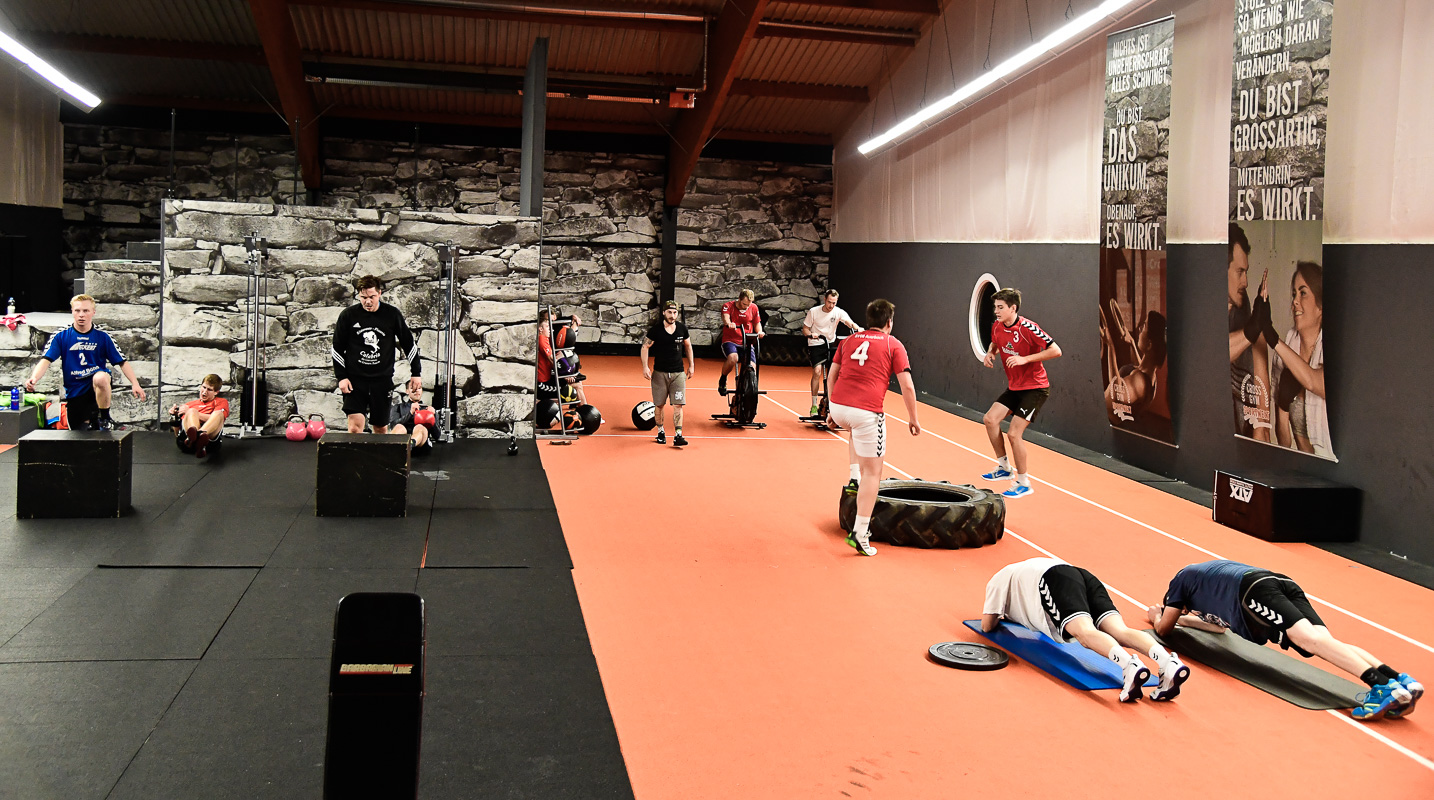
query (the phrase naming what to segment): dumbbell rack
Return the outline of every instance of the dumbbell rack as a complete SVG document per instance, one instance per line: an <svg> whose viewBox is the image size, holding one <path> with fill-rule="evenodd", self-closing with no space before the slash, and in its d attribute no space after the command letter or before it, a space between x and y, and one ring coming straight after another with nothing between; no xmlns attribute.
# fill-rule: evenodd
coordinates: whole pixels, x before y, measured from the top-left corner
<svg viewBox="0 0 1434 800"><path fill-rule="evenodd" d="M249 268L248 283L249 293L248 297L249 305L245 315L246 331L245 362L249 385L240 389L248 391L251 411L250 419L241 421L239 438L256 437L262 435L264 424L267 420L267 408L260 408L262 373L265 353L259 338L266 335L263 327L265 298L264 274L268 259L268 240L263 237L245 236L244 245L247 252L245 262ZM264 400L267 406L267 392L263 392Z"/></svg>

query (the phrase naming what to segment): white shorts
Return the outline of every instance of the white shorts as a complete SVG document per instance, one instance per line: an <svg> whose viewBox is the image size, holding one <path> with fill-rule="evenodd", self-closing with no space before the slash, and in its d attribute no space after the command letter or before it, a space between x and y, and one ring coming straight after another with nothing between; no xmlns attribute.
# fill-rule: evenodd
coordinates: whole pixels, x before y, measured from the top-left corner
<svg viewBox="0 0 1434 800"><path fill-rule="evenodd" d="M863 409L830 403L830 415L837 424L849 431L854 452L859 458L884 458L886 442L884 419L884 414Z"/></svg>

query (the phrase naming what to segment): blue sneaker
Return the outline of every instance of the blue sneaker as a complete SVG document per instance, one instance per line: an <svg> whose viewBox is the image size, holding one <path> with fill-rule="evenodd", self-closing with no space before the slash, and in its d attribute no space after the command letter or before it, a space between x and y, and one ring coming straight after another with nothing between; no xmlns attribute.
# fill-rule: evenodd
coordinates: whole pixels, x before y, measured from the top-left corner
<svg viewBox="0 0 1434 800"><path fill-rule="evenodd" d="M1424 692L1424 688L1421 683L1407 674L1401 673L1398 679L1399 684L1410 694L1410 701L1396 708L1392 708L1385 713L1385 718L1399 718L1413 713L1415 703L1421 698Z"/></svg>
<svg viewBox="0 0 1434 800"><path fill-rule="evenodd" d="M1383 717L1390 709L1405 705L1397 695L1409 696L1397 681L1392 680L1386 683L1373 687L1367 692L1356 696L1356 701L1362 704L1353 709L1351 713L1354 719L1361 721L1369 721Z"/></svg>
<svg viewBox="0 0 1434 800"><path fill-rule="evenodd" d="M1014 478L1014 473L998 466L994 471L980 475L982 479L994 481Z"/></svg>
<svg viewBox="0 0 1434 800"><path fill-rule="evenodd" d="M1009 499L1013 499L1027 496L1034 492L1031 486L1020 484L1013 484L1009 489L1002 493L1002 497Z"/></svg>

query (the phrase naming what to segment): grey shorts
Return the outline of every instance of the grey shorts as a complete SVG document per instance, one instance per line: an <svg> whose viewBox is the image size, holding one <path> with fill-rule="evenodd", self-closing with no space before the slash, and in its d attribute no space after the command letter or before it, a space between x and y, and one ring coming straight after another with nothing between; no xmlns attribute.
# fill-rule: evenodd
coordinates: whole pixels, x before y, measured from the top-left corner
<svg viewBox="0 0 1434 800"><path fill-rule="evenodd" d="M685 383L686 377L684 372L664 372L654 371L651 379L652 399L654 405L660 408L669 402L675 406L685 406Z"/></svg>

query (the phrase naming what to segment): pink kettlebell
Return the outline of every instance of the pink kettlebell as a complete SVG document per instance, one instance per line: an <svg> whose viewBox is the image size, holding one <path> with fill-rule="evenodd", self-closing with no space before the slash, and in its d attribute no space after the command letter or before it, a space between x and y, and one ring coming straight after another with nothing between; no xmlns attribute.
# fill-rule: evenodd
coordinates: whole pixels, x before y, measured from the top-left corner
<svg viewBox="0 0 1434 800"><path fill-rule="evenodd" d="M316 440L320 439L327 432L326 423L321 414L311 414L306 426L308 438Z"/></svg>
<svg viewBox="0 0 1434 800"><path fill-rule="evenodd" d="M306 439L308 434L307 428L302 417L296 414L291 416L285 428L285 437L291 441L302 441Z"/></svg>

